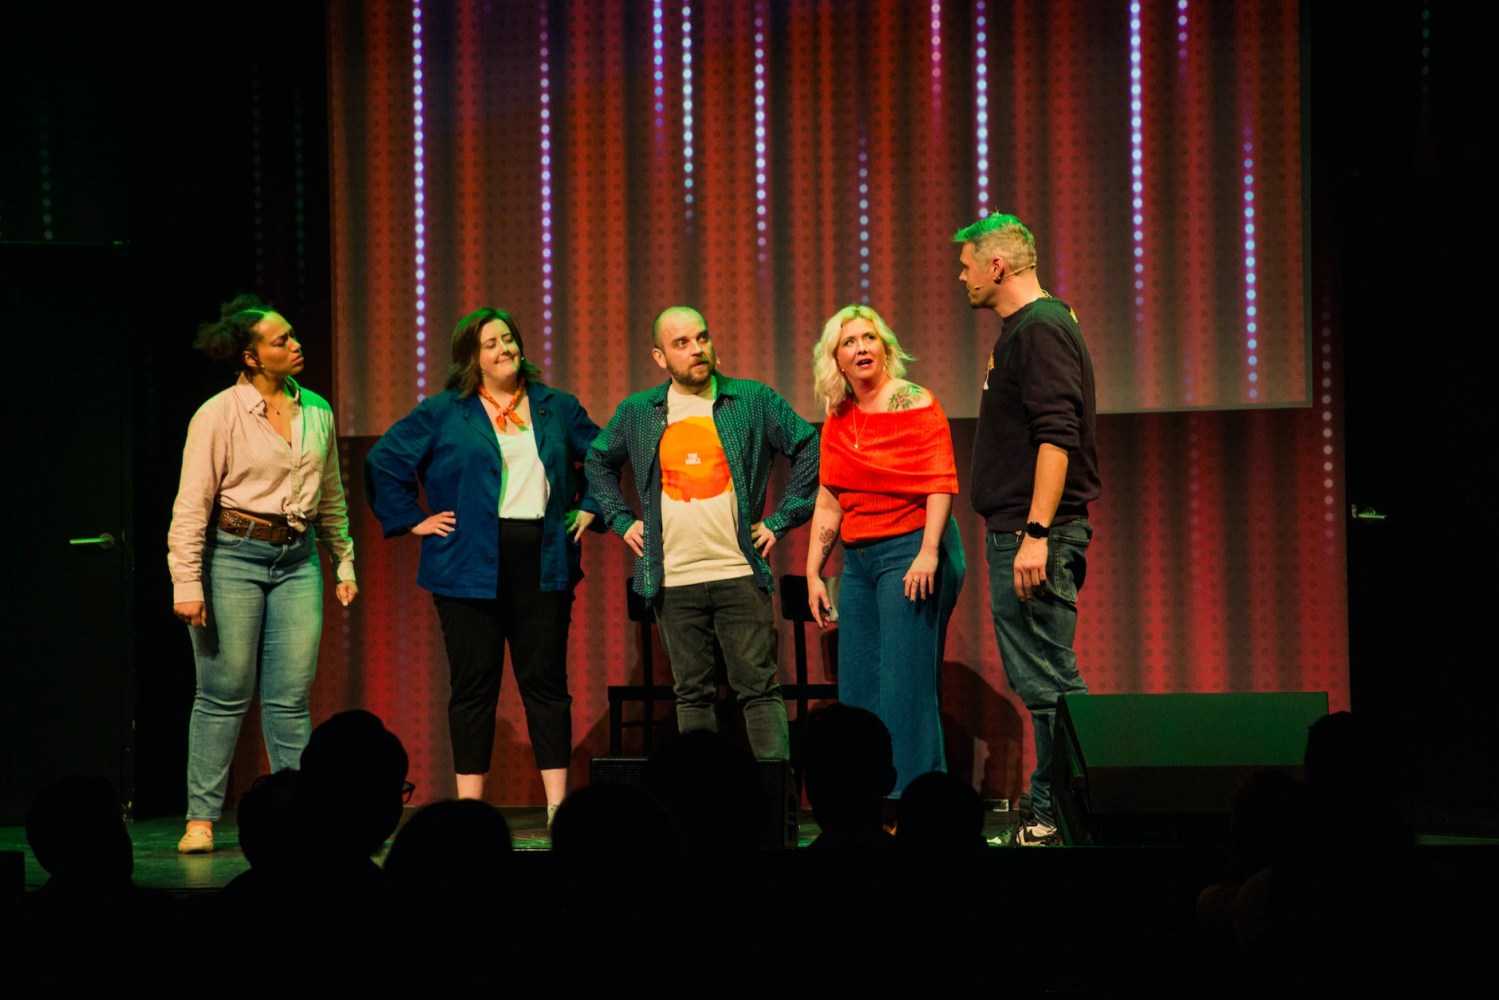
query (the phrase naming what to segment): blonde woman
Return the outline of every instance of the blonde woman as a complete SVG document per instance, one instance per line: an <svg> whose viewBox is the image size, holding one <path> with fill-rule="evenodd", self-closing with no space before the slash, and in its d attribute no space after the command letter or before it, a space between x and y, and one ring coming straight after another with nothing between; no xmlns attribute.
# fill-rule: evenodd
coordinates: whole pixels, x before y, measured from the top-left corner
<svg viewBox="0 0 1499 1000"><path fill-rule="evenodd" d="M820 481L806 566L811 614L825 628L832 607L820 573L837 540L844 544L844 567L839 590L839 700L875 712L891 732L897 773L895 796L921 774L946 769L938 701L939 679L947 625L965 574L965 557L951 510L958 485L947 415L929 391L905 378L907 354L879 313L867 306L853 304L828 319L814 352L814 388L828 415L821 438Z"/></svg>

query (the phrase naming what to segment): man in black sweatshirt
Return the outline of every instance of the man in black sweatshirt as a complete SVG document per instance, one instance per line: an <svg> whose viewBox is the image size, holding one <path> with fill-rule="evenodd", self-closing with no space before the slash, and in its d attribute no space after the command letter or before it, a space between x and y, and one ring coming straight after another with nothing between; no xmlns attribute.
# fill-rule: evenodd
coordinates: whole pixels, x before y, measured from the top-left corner
<svg viewBox="0 0 1499 1000"><path fill-rule="evenodd" d="M1059 696L1087 692L1073 653L1078 594L1086 573L1086 550L1093 530L1087 519L1087 506L1101 491L1095 443L1096 404L1093 367L1072 308L1040 288L1034 238L1017 217L996 213L958 231L952 240L962 245L960 276L972 308L992 310L1002 321L1001 333L991 353L984 382L973 453L970 489L974 509L986 520L991 607L997 641L1009 683L1032 715L1037 767L1031 777L1031 814L1016 832L1017 845L1058 843L1051 791L1053 724Z"/></svg>

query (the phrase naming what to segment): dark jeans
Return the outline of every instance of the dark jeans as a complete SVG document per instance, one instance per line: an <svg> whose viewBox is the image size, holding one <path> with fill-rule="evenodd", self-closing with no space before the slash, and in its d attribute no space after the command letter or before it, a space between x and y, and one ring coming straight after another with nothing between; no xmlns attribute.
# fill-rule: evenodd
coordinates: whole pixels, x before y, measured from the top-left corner
<svg viewBox="0 0 1499 1000"><path fill-rule="evenodd" d="M1077 619L1077 599L1086 574L1086 550L1094 530L1084 518L1053 526L1049 540L1045 593L1029 602L1021 602L1013 590L1013 563L1022 539L1013 533L988 532L986 546L990 575L991 609L997 642L1009 684L1032 715L1037 767L1031 777L1031 805L1036 818L1054 823L1051 788L1053 731L1056 703L1063 694L1086 693L1086 685L1079 673L1073 648Z"/></svg>
<svg viewBox="0 0 1499 1000"><path fill-rule="evenodd" d="M777 668L773 610L770 595L758 587L753 574L734 579L663 588L656 611L661 640L673 668L679 731L715 730L714 638L723 654L729 682L742 706L748 738L755 757L763 759L785 759L789 757L788 725L784 702L776 680Z"/></svg>
<svg viewBox="0 0 1499 1000"><path fill-rule="evenodd" d="M484 774L490 769L505 642L509 643L514 672L538 769L567 768L571 757L572 731L566 672L567 642L573 596L572 591L548 592L539 590L541 522L502 521L499 528L504 564L496 599L452 598L434 594L450 668L451 688L448 715L456 774Z"/></svg>

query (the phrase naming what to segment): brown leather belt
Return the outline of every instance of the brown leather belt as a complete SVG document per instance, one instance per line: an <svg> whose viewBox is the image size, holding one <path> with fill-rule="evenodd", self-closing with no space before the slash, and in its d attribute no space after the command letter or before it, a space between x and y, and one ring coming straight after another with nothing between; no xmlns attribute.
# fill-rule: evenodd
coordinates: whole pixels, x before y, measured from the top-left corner
<svg viewBox="0 0 1499 1000"><path fill-rule="evenodd" d="M217 524L219 528L231 534L280 545L290 544L300 538L300 533L290 527L284 518L274 519L268 518L264 521L252 519L234 511L221 509L218 515Z"/></svg>

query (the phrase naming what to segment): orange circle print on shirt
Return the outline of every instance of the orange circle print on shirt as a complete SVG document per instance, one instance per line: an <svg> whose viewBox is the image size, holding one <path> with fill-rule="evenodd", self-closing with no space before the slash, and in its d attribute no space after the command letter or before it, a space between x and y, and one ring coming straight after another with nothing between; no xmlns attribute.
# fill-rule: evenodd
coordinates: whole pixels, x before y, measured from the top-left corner
<svg viewBox="0 0 1499 1000"><path fill-rule="evenodd" d="M660 443L660 461L662 473L662 490L669 497L677 501L704 500L719 496L732 486L730 471L714 425L710 417L690 417L671 424L666 430Z"/></svg>

